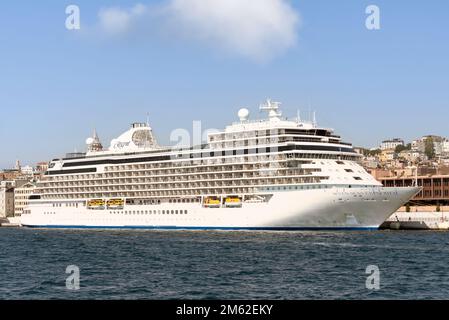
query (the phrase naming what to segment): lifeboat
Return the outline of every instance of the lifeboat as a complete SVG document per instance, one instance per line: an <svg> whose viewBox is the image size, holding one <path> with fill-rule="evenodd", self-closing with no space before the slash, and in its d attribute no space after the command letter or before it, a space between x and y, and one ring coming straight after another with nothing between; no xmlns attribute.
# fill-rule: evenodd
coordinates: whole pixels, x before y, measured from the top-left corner
<svg viewBox="0 0 449 320"><path fill-rule="evenodd" d="M204 201L204 207L211 208L219 208L220 206L220 200L218 198L214 197L206 197Z"/></svg>
<svg viewBox="0 0 449 320"><path fill-rule="evenodd" d="M87 206L90 209L104 209L105 207L105 201L102 199L93 199L88 201Z"/></svg>
<svg viewBox="0 0 449 320"><path fill-rule="evenodd" d="M225 206L225 207L236 208L242 207L242 199L238 197L227 197L224 202Z"/></svg>
<svg viewBox="0 0 449 320"><path fill-rule="evenodd" d="M123 209L124 207L124 203L125 203L123 199L109 199L106 204L108 209Z"/></svg>

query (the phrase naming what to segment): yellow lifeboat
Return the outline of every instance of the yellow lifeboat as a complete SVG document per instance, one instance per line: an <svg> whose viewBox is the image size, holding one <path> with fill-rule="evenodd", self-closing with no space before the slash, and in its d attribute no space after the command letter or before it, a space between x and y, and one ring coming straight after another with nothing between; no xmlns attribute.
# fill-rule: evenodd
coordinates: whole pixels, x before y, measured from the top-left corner
<svg viewBox="0 0 449 320"><path fill-rule="evenodd" d="M109 199L106 204L108 209L123 209L124 207L124 200L122 199Z"/></svg>
<svg viewBox="0 0 449 320"><path fill-rule="evenodd" d="M224 205L225 203L225 207L242 207L242 200L241 198L232 196L233 197L229 197L225 198Z"/></svg>
<svg viewBox="0 0 449 320"><path fill-rule="evenodd" d="M204 203L204 207L213 208L219 208L220 206L220 200L218 198L214 197L207 197L209 198L205 198Z"/></svg>
<svg viewBox="0 0 449 320"><path fill-rule="evenodd" d="M90 209L104 209L105 205L105 201L102 199L93 199L88 201L87 206Z"/></svg>

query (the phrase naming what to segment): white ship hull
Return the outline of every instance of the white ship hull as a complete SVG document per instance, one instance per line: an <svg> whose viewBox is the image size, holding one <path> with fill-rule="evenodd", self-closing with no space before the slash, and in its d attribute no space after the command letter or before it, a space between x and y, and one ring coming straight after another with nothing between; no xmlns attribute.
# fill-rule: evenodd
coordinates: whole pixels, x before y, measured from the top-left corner
<svg viewBox="0 0 449 320"><path fill-rule="evenodd" d="M260 203L243 203L241 208L206 208L200 203L165 203L157 205L137 205L127 206L122 210L92 210L85 207L76 208L63 206L57 207L44 204L34 203L30 214L22 216L21 224L26 227L49 228L92 228L125 229L190 229L199 230L203 229L222 230L297 230L320 229L376 229L393 213L418 192L420 188L398 188L364 187L362 188L336 188L279 192L273 193L273 197L268 202ZM162 214L163 211L171 213Z"/></svg>

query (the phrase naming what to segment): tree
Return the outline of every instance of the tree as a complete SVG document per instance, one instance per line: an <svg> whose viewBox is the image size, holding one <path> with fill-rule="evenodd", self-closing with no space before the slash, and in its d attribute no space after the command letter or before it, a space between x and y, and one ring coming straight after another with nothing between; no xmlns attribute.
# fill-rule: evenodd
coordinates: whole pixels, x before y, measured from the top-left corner
<svg viewBox="0 0 449 320"><path fill-rule="evenodd" d="M431 160L435 158L435 151L433 138L430 137L425 140L425 153L429 160Z"/></svg>
<svg viewBox="0 0 449 320"><path fill-rule="evenodd" d="M405 150L408 150L406 146L402 145L398 145L395 149L395 153L399 154L400 153Z"/></svg>
<svg viewBox="0 0 449 320"><path fill-rule="evenodd" d="M398 145L395 149L395 153L399 154L401 152L407 150L411 150L412 146L411 143L406 144L408 145Z"/></svg>

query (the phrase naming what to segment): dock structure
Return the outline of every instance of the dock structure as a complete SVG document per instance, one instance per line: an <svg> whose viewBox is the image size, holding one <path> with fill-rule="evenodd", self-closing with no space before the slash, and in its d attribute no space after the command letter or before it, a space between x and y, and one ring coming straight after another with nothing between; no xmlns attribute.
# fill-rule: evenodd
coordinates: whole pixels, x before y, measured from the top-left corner
<svg viewBox="0 0 449 320"><path fill-rule="evenodd" d="M449 175L426 175L428 176L408 177L384 177L379 179L385 187L399 187L416 185L422 187L422 191L410 200L408 204L400 209L381 225L381 229L423 230L449 230Z"/></svg>
<svg viewBox="0 0 449 320"><path fill-rule="evenodd" d="M16 228L17 227L21 227L20 218L21 217L13 217L11 218L0 218L0 227L12 227Z"/></svg>
<svg viewBox="0 0 449 320"><path fill-rule="evenodd" d="M387 187L400 187L417 185L424 189L411 200L410 205L437 206L437 205L444 206L449 206L449 175L435 175L433 176L403 177L384 177L379 179L382 184Z"/></svg>
<svg viewBox="0 0 449 320"><path fill-rule="evenodd" d="M449 207L426 206L407 207L403 207L395 213L381 225L380 229L409 230L449 230Z"/></svg>

